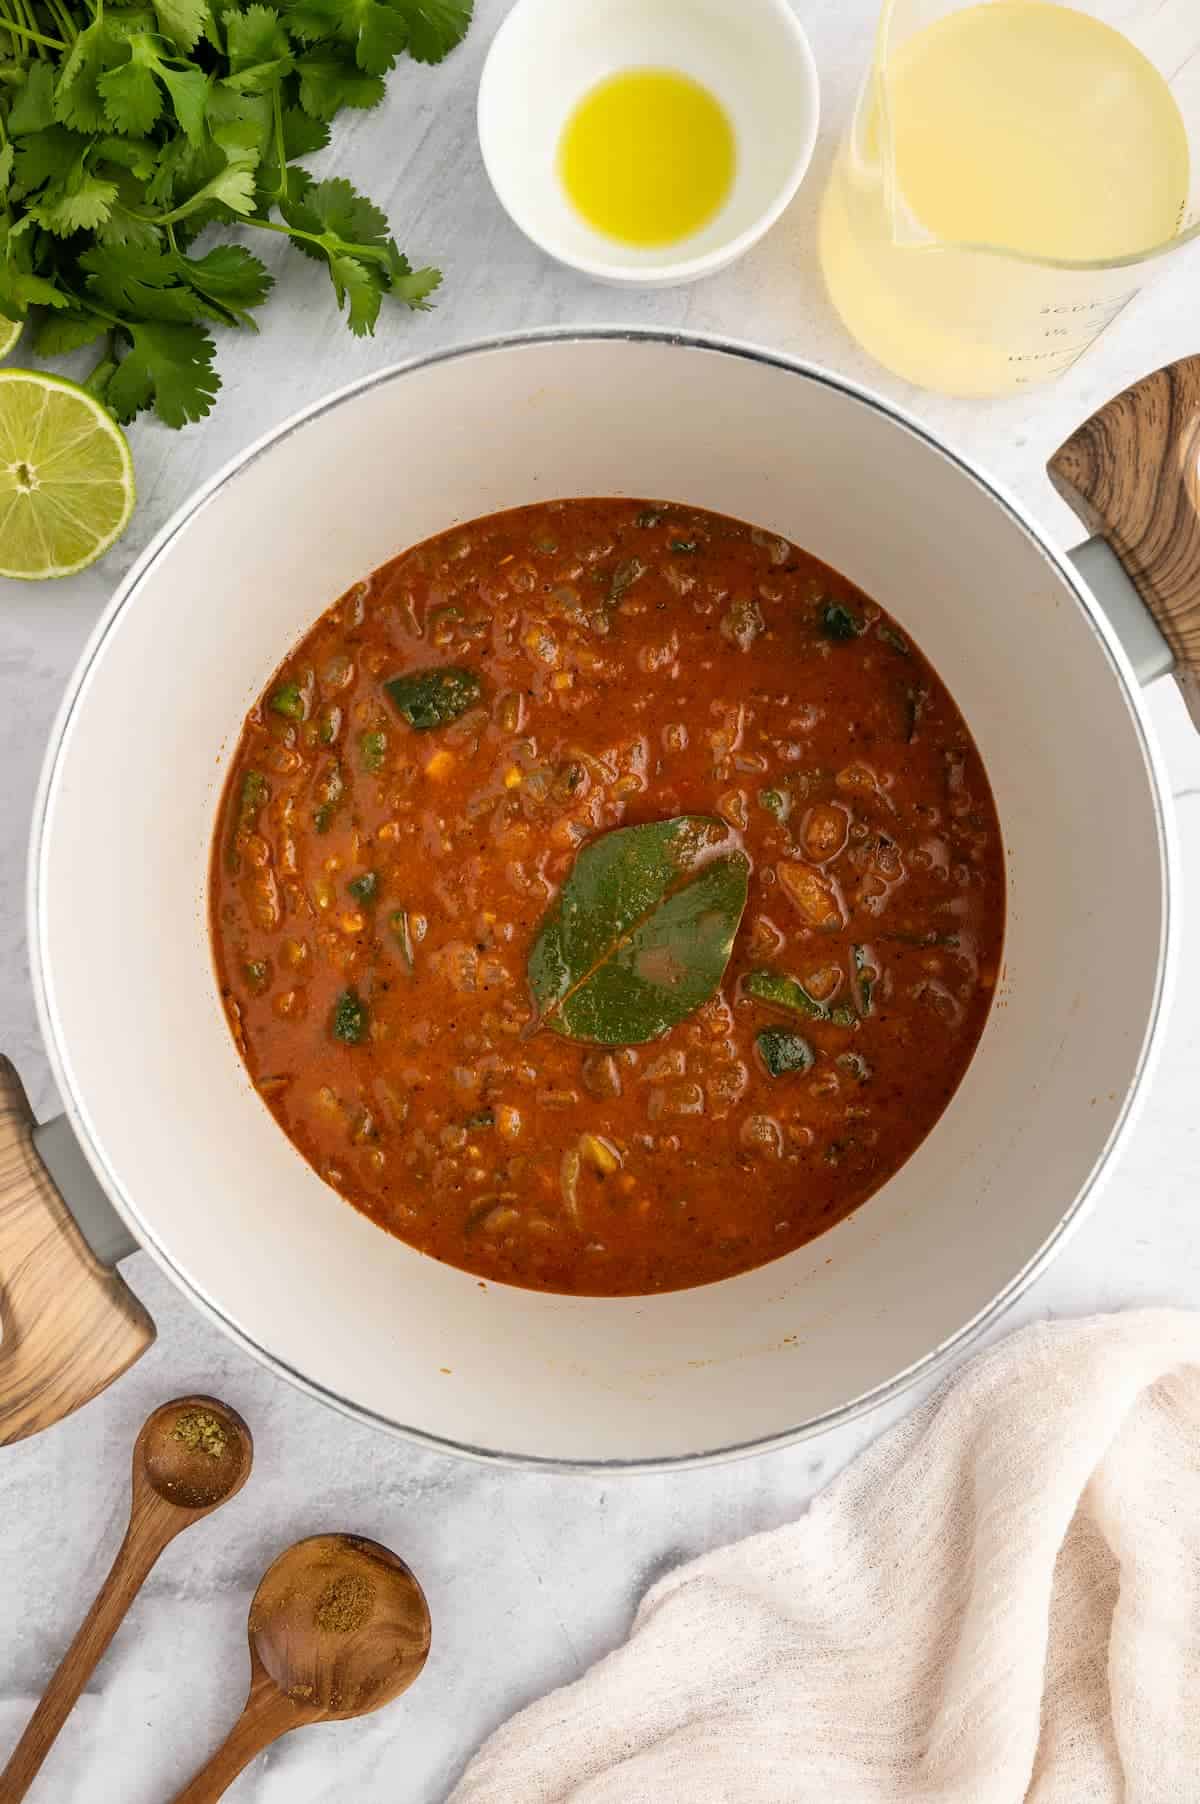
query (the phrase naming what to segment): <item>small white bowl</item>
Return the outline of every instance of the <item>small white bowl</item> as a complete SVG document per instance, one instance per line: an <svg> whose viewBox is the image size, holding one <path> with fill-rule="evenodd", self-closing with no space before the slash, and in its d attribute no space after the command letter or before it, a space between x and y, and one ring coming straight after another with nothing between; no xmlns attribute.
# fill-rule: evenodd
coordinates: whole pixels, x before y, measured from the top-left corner
<svg viewBox="0 0 1200 1804"><path fill-rule="evenodd" d="M517 225L543 250L569 266L609 283L653 287L681 284L712 273L737 259L771 227L794 196L812 157L819 115L818 77L810 46L788 0L516 0L489 49L478 92L478 130L484 162L497 197ZM671 246L628 246L595 230L572 207L559 176L558 153L563 129L579 100L604 78L634 67L663 67L688 75L709 89L724 106L736 133L737 164L731 192L718 214L699 230Z"/></svg>

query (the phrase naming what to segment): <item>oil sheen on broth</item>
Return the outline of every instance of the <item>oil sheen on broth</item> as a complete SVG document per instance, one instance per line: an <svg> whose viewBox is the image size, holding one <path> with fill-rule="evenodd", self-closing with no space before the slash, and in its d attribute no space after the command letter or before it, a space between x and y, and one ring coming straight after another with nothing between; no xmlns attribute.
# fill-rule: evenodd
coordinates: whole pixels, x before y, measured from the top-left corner
<svg viewBox="0 0 1200 1804"><path fill-rule="evenodd" d="M218 977L235 1040L264 1103L310 1165L360 1211L413 1246L489 1280L589 1295L645 1294L722 1279L794 1250L865 1202L911 1155L945 1108L974 1052L997 981L1005 911L1001 836L985 770L952 697L903 629L844 579L786 541L721 516L658 502L599 499L544 504L477 520L409 550L335 602L284 662L245 723L216 826L211 867L212 933Z"/></svg>

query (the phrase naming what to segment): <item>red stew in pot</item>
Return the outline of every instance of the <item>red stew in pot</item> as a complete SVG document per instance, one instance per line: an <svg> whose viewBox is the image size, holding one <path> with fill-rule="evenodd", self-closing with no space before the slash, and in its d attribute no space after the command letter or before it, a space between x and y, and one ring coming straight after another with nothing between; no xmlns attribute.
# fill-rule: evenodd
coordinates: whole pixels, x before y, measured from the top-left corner
<svg viewBox="0 0 1200 1804"><path fill-rule="evenodd" d="M986 775L961 713L917 647L879 607L828 568L781 538L694 508L624 500L572 500L506 512L447 532L401 555L331 606L287 659L246 721L217 824L212 863L212 932L220 984L236 1042L260 1095L296 1148L354 1207L417 1248L488 1279L591 1296L658 1292L724 1278L790 1252L857 1208L906 1161L945 1109L976 1047L996 984L1005 910L1001 835Z"/></svg>

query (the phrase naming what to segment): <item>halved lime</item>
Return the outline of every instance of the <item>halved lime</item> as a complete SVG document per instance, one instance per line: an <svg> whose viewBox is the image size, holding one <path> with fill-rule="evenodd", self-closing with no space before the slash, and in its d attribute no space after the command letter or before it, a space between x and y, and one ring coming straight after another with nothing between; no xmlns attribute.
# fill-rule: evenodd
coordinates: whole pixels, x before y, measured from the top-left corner
<svg viewBox="0 0 1200 1804"><path fill-rule="evenodd" d="M18 321L12 321L0 314L0 357L6 356L14 347L22 331L22 324Z"/></svg>
<svg viewBox="0 0 1200 1804"><path fill-rule="evenodd" d="M67 380L36 371L0 368L0 575L31 580L71 575L91 564L110 547L126 528L136 500L132 460L125 436L114 420L87 391Z"/></svg>

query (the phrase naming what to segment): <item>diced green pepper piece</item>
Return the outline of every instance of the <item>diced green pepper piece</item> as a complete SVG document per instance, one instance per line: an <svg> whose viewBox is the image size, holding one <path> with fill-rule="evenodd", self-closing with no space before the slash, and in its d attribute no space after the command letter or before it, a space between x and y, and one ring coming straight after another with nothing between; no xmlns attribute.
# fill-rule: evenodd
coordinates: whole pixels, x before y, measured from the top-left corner
<svg viewBox="0 0 1200 1804"><path fill-rule="evenodd" d="M318 805L314 812L314 826L317 833L323 834L329 830L335 815L337 806L344 794L344 783L340 766L333 762L317 788Z"/></svg>
<svg viewBox="0 0 1200 1804"><path fill-rule="evenodd" d="M427 623L431 633L435 631L440 627L450 625L463 619L463 609L455 604L445 604L434 608L429 613Z"/></svg>
<svg viewBox="0 0 1200 1804"><path fill-rule="evenodd" d="M229 870L235 873L239 871L241 863L240 850L240 836L250 831L255 826L259 812L269 798L270 790L266 779L259 771L249 770L244 773L239 790L237 813L226 851L226 860Z"/></svg>
<svg viewBox="0 0 1200 1804"><path fill-rule="evenodd" d="M262 960L252 960L245 962L244 971L247 985L252 994L259 995L266 989L269 979L269 966L267 962Z"/></svg>
<svg viewBox="0 0 1200 1804"><path fill-rule="evenodd" d="M787 792L773 788L760 790L758 794L759 804L779 821L785 821L790 811L790 798Z"/></svg>
<svg viewBox="0 0 1200 1804"><path fill-rule="evenodd" d="M836 1062L838 1066L848 1071L859 1084L868 1082L872 1074L871 1068L867 1061L860 1053L848 1051L837 1055Z"/></svg>
<svg viewBox="0 0 1200 1804"><path fill-rule="evenodd" d="M266 778L257 770L247 770L243 776L239 800L239 826L248 827L253 825L261 808L268 798L269 790Z"/></svg>
<svg viewBox="0 0 1200 1804"><path fill-rule="evenodd" d="M336 741L342 722L342 710L338 705L328 704L321 711L318 730L318 739L321 744L330 744Z"/></svg>
<svg viewBox="0 0 1200 1804"><path fill-rule="evenodd" d="M386 682L384 687L392 704L415 731L426 731L449 724L463 714L480 699L482 686L479 676L471 670L456 666L442 666L409 673Z"/></svg>
<svg viewBox="0 0 1200 1804"><path fill-rule="evenodd" d="M488 1108L477 1111L469 1116L463 1124L468 1131L493 1128L495 1124L495 1115L492 1109Z"/></svg>
<svg viewBox="0 0 1200 1804"><path fill-rule="evenodd" d="M357 900L366 903L375 900L378 888L378 874L373 870L369 870L352 879L347 885L349 893Z"/></svg>
<svg viewBox="0 0 1200 1804"><path fill-rule="evenodd" d="M699 549L699 541L694 539L675 539L670 541L669 548L673 553L682 554L696 554Z"/></svg>
<svg viewBox="0 0 1200 1804"><path fill-rule="evenodd" d="M790 1029L781 1027L766 1027L757 1032L755 1043L766 1072L773 1078L810 1069L815 1062L815 1054L811 1046L801 1035Z"/></svg>
<svg viewBox="0 0 1200 1804"><path fill-rule="evenodd" d="M858 1017L854 1009L845 1005L831 1007L815 999L798 980L790 976L759 968L747 974L743 980L743 992L756 1000L817 1020L826 1021L839 1026L852 1027L857 1025Z"/></svg>
<svg viewBox="0 0 1200 1804"><path fill-rule="evenodd" d="M825 598L819 606L819 621L824 634L835 642L847 642L857 637L864 631L865 623L848 608L842 604Z"/></svg>
<svg viewBox="0 0 1200 1804"><path fill-rule="evenodd" d="M743 983L745 993L755 999L815 1019L827 1019L828 1010L812 996L796 978L762 969L747 973Z"/></svg>
<svg viewBox="0 0 1200 1804"><path fill-rule="evenodd" d="M269 706L274 712L291 720L299 721L305 717L306 709L305 699L299 685L294 682L290 682L283 685L273 693L269 699Z"/></svg>
<svg viewBox="0 0 1200 1804"><path fill-rule="evenodd" d="M354 987L349 987L340 994L335 1004L330 1023L331 1031L334 1037L348 1044L360 1044L367 1036L369 1028L369 1009Z"/></svg>
<svg viewBox="0 0 1200 1804"><path fill-rule="evenodd" d="M382 768L387 748L387 734L382 731L369 731L363 733L360 740L360 752L363 769L369 773L376 773Z"/></svg>
<svg viewBox="0 0 1200 1804"><path fill-rule="evenodd" d="M861 1012L865 1015L870 1015L873 1011L873 995L877 974L864 946L856 943L851 950L853 971L860 999Z"/></svg>

